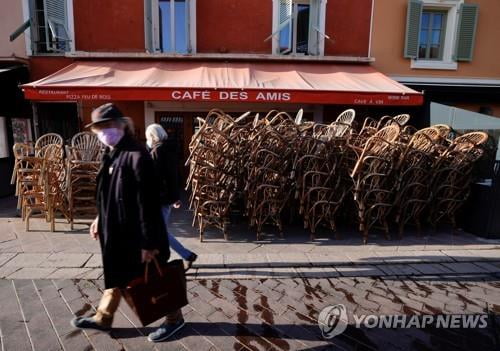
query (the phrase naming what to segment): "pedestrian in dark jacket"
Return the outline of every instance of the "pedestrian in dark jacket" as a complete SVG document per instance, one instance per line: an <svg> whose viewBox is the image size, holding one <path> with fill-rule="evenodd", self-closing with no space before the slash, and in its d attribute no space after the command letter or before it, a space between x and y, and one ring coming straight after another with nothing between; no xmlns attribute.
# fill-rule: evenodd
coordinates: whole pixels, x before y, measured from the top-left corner
<svg viewBox="0 0 500 351"><path fill-rule="evenodd" d="M168 229L168 225L172 208L178 209L181 205L179 187L178 171L177 166L178 161L177 150L175 143L168 143L168 134L160 124L150 124L147 128L145 133L148 147L150 148L150 152L155 164L156 171L160 180L160 193L163 216L167 231L170 247L182 257L185 262L185 267L187 271L197 258L197 255L182 245L172 234Z"/></svg>
<svg viewBox="0 0 500 351"><path fill-rule="evenodd" d="M72 325L78 328L88 328L102 330L109 330L121 298L121 289L125 288L131 280L144 274L144 263L148 263L154 258L166 262L169 257L168 237L165 232L165 226L161 212L160 198L157 191L158 180L155 176L154 164L148 152L133 136L133 126L130 119L125 117L117 107L109 103L101 106L92 112L91 130L96 133L100 141L107 146L107 152L104 157L97 178L97 203L98 215L90 227L90 234L95 240L99 240L102 252L105 290L95 315L88 317L79 317L72 320ZM150 341L163 341L184 325L182 314L179 310L167 315L165 324L149 336Z"/></svg>

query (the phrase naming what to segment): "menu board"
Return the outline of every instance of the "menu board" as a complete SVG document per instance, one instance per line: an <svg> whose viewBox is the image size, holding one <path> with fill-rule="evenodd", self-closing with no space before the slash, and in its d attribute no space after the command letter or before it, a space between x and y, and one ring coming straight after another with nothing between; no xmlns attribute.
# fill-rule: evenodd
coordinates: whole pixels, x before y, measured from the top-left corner
<svg viewBox="0 0 500 351"><path fill-rule="evenodd" d="M31 120L26 118L12 118L11 121L12 124L13 138L14 143L24 143L32 141L31 124Z"/></svg>
<svg viewBox="0 0 500 351"><path fill-rule="evenodd" d="M0 117L0 158L4 158L9 157L9 151L7 133L6 117Z"/></svg>

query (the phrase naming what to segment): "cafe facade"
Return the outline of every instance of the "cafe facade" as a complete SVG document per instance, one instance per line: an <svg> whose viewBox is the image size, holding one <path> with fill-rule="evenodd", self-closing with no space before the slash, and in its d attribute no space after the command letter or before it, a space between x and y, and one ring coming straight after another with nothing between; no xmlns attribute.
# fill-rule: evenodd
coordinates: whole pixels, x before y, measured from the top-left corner
<svg viewBox="0 0 500 351"><path fill-rule="evenodd" d="M103 1L45 0L48 6L40 7L37 1L23 0L24 27L20 27L14 40L25 40L30 69L31 83L21 85L25 98L32 102L34 137L53 131L68 139L89 121L92 109L105 102L113 101L135 122L137 135L142 139L147 125L157 122L162 124L173 138L177 138L186 157L188 143L197 126L196 117L203 117L210 109L217 108L235 116L249 111L263 115L273 109L295 114L303 108L305 119L329 124L346 108L355 108L359 118L370 117L378 118L387 114L411 113L418 122L423 97L421 93L406 87L373 68L372 45L373 0L243 0L239 1L225 0L143 0Z"/></svg>

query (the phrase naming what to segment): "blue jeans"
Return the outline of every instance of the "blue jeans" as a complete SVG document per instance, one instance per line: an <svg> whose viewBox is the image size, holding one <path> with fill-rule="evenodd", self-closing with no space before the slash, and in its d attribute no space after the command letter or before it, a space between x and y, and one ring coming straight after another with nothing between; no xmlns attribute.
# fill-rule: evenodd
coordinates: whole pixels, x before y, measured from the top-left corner
<svg viewBox="0 0 500 351"><path fill-rule="evenodd" d="M172 205L168 205L166 206L162 206L162 212L167 232L170 247L181 256L183 260L188 260L189 258L193 253L182 245L170 232L168 229L168 223L169 221L172 208Z"/></svg>

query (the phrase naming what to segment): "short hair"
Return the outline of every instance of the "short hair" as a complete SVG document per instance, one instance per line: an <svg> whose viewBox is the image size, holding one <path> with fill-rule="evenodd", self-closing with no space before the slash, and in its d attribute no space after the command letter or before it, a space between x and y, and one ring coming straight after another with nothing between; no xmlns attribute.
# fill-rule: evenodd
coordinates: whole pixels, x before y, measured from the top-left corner
<svg viewBox="0 0 500 351"><path fill-rule="evenodd" d="M146 138L150 139L154 142L164 141L168 139L168 135L164 128L159 124L155 123L148 126L145 132Z"/></svg>

